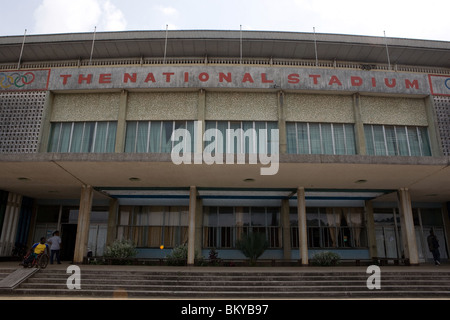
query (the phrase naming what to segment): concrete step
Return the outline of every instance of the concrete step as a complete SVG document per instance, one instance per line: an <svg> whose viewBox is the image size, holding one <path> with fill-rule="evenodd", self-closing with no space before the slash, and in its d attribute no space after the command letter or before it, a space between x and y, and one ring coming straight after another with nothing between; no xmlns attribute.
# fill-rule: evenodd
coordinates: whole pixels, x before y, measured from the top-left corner
<svg viewBox="0 0 450 320"><path fill-rule="evenodd" d="M450 272L383 272L381 278L381 290L369 290L366 283L369 275L364 272L334 272L308 271L278 272L274 271L264 272L250 272L222 271L218 272L162 271L133 271L81 270L81 289L68 290L66 283L69 276L64 270L54 270L44 269L35 274L12 291L14 294L35 295L83 296L112 297L116 296L141 297L228 298L307 298L328 297L332 298L347 297L375 298L392 297L450 297Z"/></svg>

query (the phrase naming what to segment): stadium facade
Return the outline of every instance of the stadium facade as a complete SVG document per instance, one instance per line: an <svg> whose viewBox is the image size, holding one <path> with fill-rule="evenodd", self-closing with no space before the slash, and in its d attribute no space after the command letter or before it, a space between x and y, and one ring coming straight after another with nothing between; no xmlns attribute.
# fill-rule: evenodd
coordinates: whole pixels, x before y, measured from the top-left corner
<svg viewBox="0 0 450 320"><path fill-rule="evenodd" d="M373 257L408 258L411 264L423 263L432 259L425 240L431 228L438 235L442 259L448 259L450 229L449 214L450 192L450 42L304 33L216 31L139 31L87 34L67 34L0 37L0 256L10 256L15 245L31 243L60 229L63 240L63 258L80 264L89 252L101 257L107 245L118 239L130 239L137 245L139 258L164 258L176 245L188 245L188 264L194 264L195 251L207 258L210 248L216 248L221 259L243 259L235 243L246 233L257 232L265 234L269 247L261 258L280 260L300 260L303 265L317 252L333 251L345 259L369 259Z"/></svg>

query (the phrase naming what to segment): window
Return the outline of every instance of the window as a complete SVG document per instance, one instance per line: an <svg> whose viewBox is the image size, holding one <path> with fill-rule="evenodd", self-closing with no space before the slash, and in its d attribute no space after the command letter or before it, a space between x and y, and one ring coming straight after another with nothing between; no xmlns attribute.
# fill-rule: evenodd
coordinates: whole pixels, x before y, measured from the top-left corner
<svg viewBox="0 0 450 320"><path fill-rule="evenodd" d="M308 247L313 248L354 248L367 247L367 240L363 215L363 208L328 208L306 208ZM299 244L298 235L298 225L297 208L290 208L291 244L292 248L298 248Z"/></svg>
<svg viewBox="0 0 450 320"><path fill-rule="evenodd" d="M120 207L120 212L117 229L118 231L117 239L128 239L133 241L137 247L159 247L162 245L167 248L172 248L187 242L188 230L188 207L170 207L148 206L136 206L132 207L126 206Z"/></svg>
<svg viewBox="0 0 450 320"><path fill-rule="evenodd" d="M431 151L427 128L426 127L404 126L376 125L364 125L367 151L368 155L395 156L431 156Z"/></svg>
<svg viewBox="0 0 450 320"><path fill-rule="evenodd" d="M203 246L207 248L235 248L236 242L242 234L247 234L251 232L257 232L265 234L266 238L269 243L269 248L280 248L282 243L279 219L280 219L279 208L265 207L204 207L203 236Z"/></svg>
<svg viewBox="0 0 450 320"><path fill-rule="evenodd" d="M287 152L291 154L334 154L339 155L356 154L356 148L353 124L319 123L288 122L286 125L287 133Z"/></svg>
<svg viewBox="0 0 450 320"><path fill-rule="evenodd" d="M211 129L217 129L221 134L223 139L221 144L218 142L215 143L214 148L218 153L232 153L237 154L241 153L250 154L260 153L269 154L275 154L280 153L278 149L273 148L272 142L277 146L279 145L276 137L272 135L272 129L278 129L278 126L276 122L255 121L206 121L205 131ZM232 141L228 139L227 132L228 129L233 131ZM242 129L242 134L238 135L238 129ZM266 130L267 136L263 136L265 130ZM207 145L214 142L206 142ZM226 149L228 145L230 149Z"/></svg>
<svg viewBox="0 0 450 320"><path fill-rule="evenodd" d="M185 150L192 150L187 152L193 152L194 148L194 121L128 121L127 124L125 146L125 152L132 153L171 153L174 143L171 140L172 133L177 129L186 129L190 136L190 146L186 146ZM182 141L188 141L185 136Z"/></svg>
<svg viewBox="0 0 450 320"><path fill-rule="evenodd" d="M116 122L56 122L51 124L51 129L48 150L48 152L75 153L110 153L115 151L116 130L117 126Z"/></svg>

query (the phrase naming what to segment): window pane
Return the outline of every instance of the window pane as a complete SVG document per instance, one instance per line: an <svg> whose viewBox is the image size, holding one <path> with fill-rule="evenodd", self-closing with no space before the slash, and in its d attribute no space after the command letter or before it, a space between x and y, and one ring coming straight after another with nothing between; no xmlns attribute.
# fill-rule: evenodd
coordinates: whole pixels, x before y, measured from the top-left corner
<svg viewBox="0 0 450 320"><path fill-rule="evenodd" d="M398 147L399 151L399 155L404 156L408 156L409 154L409 150L407 138L405 129L407 128L403 127L395 127L395 129L397 137Z"/></svg>
<svg viewBox="0 0 450 320"><path fill-rule="evenodd" d="M298 152L300 154L309 154L310 152L309 143L308 124L306 123L297 123L297 132Z"/></svg>
<svg viewBox="0 0 450 320"><path fill-rule="evenodd" d="M372 126L370 125L364 125L364 129L366 142L366 150L368 155L375 155L374 144L372 129Z"/></svg>
<svg viewBox="0 0 450 320"><path fill-rule="evenodd" d="M106 144L106 148L105 152L114 152L115 150L116 133L117 129L117 123L115 122L109 122L108 125L108 132Z"/></svg>
<svg viewBox="0 0 450 320"><path fill-rule="evenodd" d="M170 153L172 149L172 144L171 137L173 130L173 121L163 121L162 125L163 125L162 131L161 142L161 153Z"/></svg>
<svg viewBox="0 0 450 320"><path fill-rule="evenodd" d="M334 154L333 140L333 136L331 126L331 124L321 124L322 142L322 149L324 154Z"/></svg>
<svg viewBox="0 0 450 320"><path fill-rule="evenodd" d="M407 130L411 156L419 156L421 155L419 143L419 138L417 132L417 128L415 127L408 127Z"/></svg>
<svg viewBox="0 0 450 320"><path fill-rule="evenodd" d="M295 154L297 153L296 128L296 124L291 122L286 124L287 136L287 153L290 154Z"/></svg>
<svg viewBox="0 0 450 320"><path fill-rule="evenodd" d="M426 127L419 127L420 140L422 148L422 155L425 156L431 156L431 151L429 139L428 135L428 131Z"/></svg>
<svg viewBox="0 0 450 320"><path fill-rule="evenodd" d="M356 144L355 139L354 128L353 124L346 124L344 125L346 140L346 154L356 154Z"/></svg>
<svg viewBox="0 0 450 320"><path fill-rule="evenodd" d="M94 152L101 153L101 152L105 152L106 148L107 125L107 122L98 122L97 125L95 136Z"/></svg>
<svg viewBox="0 0 450 320"><path fill-rule="evenodd" d="M150 124L150 135L149 148L149 152L153 153L157 153L161 152L161 126L162 122L160 121L152 121Z"/></svg>
<svg viewBox="0 0 450 320"><path fill-rule="evenodd" d="M135 152L136 134L136 130L137 122L133 121L134 122L127 122L126 134L125 143L125 152Z"/></svg>
<svg viewBox="0 0 450 320"><path fill-rule="evenodd" d="M69 147L71 135L72 127L72 123L62 123L61 133L60 137L59 146L59 152L69 152Z"/></svg>
<svg viewBox="0 0 450 320"><path fill-rule="evenodd" d="M337 124L333 126L334 135L335 147L335 154L341 155L346 154L345 142L345 138L343 125L339 124Z"/></svg>
<svg viewBox="0 0 450 320"><path fill-rule="evenodd" d="M143 153L147 152L149 123L146 121L142 121L137 123L137 131L136 152L138 153Z"/></svg>
<svg viewBox="0 0 450 320"><path fill-rule="evenodd" d="M322 153L321 150L321 144L320 131L319 124L317 123L310 123L309 126L310 139L311 149L311 154L318 154Z"/></svg>
<svg viewBox="0 0 450 320"><path fill-rule="evenodd" d="M94 140L95 127L96 123L94 122L86 122L85 125L84 133L83 138L82 145L81 149L83 150L80 152L93 152L92 148Z"/></svg>
<svg viewBox="0 0 450 320"><path fill-rule="evenodd" d="M373 128L374 137L375 155L386 155L386 148L385 141L384 137L383 126L378 125L374 125Z"/></svg>
<svg viewBox="0 0 450 320"><path fill-rule="evenodd" d="M392 155L393 156L398 154L397 149L397 141L395 133L395 129L394 126L385 126L386 143L387 145L388 151L388 155Z"/></svg>
<svg viewBox="0 0 450 320"><path fill-rule="evenodd" d="M272 129L278 129L278 124L275 122L267 122L268 143L268 153L271 154L278 154L280 149L272 150L272 143L276 146L278 145L279 147L279 133L277 141L275 141L276 137L272 135Z"/></svg>
<svg viewBox="0 0 450 320"><path fill-rule="evenodd" d="M58 152L58 145L60 134L61 127L62 123L53 123L52 122L51 127L49 142L48 151L51 152Z"/></svg>

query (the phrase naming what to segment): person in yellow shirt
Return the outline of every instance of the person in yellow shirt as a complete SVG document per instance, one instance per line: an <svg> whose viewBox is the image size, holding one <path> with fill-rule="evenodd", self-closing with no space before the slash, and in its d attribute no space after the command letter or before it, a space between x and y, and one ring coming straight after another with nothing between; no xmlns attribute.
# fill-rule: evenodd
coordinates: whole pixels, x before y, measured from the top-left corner
<svg viewBox="0 0 450 320"><path fill-rule="evenodd" d="M45 253L49 254L49 247L47 243L46 242L46 238L42 237L39 242L34 244L31 248L28 257L24 260L23 264L25 268L29 264L33 262L33 259L36 259L40 254Z"/></svg>

